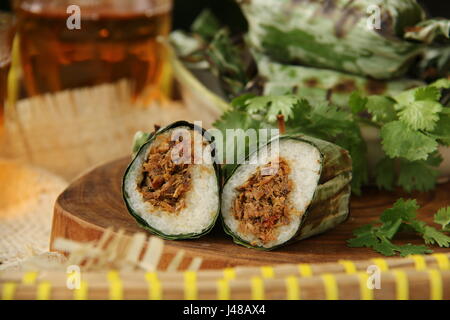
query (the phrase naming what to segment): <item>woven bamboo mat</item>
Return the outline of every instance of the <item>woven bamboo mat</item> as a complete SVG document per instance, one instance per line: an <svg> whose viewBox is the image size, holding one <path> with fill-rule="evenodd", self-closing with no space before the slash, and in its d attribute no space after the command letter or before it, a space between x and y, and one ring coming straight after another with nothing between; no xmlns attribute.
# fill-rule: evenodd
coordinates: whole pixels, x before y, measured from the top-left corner
<svg viewBox="0 0 450 320"><path fill-rule="evenodd" d="M255 300L268 299L311 300L316 299L385 300L430 299L435 300L450 299L450 254L437 254L426 256L417 255L404 258L376 259L360 261L339 261L335 263L317 264L291 264L257 267L240 267L217 270L201 270L201 260L194 258L186 270L178 270L183 254L179 251L165 270L157 270L158 261L164 248L164 241L158 238L151 237L146 247L146 234L136 233L131 240L120 231L116 234L109 229L97 243L79 243L68 240L59 239L56 244L59 249L68 252L67 260L43 264L39 262L30 263L20 272L7 271L0 274L0 291L2 299L110 299L114 300L129 299L185 299L189 300L202 299L251 299Z"/></svg>

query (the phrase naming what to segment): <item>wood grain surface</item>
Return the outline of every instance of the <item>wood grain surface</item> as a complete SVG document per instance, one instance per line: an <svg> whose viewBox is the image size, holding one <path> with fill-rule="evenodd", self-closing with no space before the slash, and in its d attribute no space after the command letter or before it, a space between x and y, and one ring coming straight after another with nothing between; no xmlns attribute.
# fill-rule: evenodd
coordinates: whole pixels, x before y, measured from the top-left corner
<svg viewBox="0 0 450 320"><path fill-rule="evenodd" d="M348 248L345 241L352 237L352 229L375 220L384 209L392 205L399 197L416 198L422 207L420 217L426 221L432 222L433 215L439 208L450 205L450 183L440 185L436 190L426 193L406 194L400 191L392 192L382 192L374 188L365 189L362 196L352 196L350 219L327 233L310 238L271 252L264 252L236 245L222 230L219 222L211 233L197 240L179 241L166 241L164 254L159 267L164 268L177 250L184 249L187 255L179 268L184 269L193 257L203 257L202 268L208 269L242 265L264 265L282 263L309 263L332 262L342 259L359 260L369 258L380 257L380 255L367 248ZM60 237L80 241L93 241L100 237L105 228L112 227L116 230L122 227L128 234L143 231L127 211L123 202L121 192L122 175L130 159L124 158L104 165L93 170L72 183L59 197L55 205L51 242ZM423 244L422 240L415 234L404 234L399 238L399 242L410 242L414 244ZM449 252L449 249L433 248L435 252Z"/></svg>

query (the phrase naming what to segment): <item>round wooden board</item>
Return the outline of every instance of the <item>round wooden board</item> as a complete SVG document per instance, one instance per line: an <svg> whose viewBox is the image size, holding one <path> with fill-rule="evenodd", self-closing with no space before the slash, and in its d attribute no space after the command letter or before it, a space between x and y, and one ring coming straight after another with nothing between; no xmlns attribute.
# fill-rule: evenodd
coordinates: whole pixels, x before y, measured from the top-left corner
<svg viewBox="0 0 450 320"><path fill-rule="evenodd" d="M352 230L377 218L382 211L393 204L400 197L415 197L422 206L420 217L431 223L434 213L439 208L450 205L450 182L442 185L432 192L409 195L398 192L381 192L374 188L365 189L360 197L352 196L350 218L336 228L324 234L269 252L248 249L233 243L230 237L223 232L219 222L211 233L197 240L179 241L165 241L165 248L160 267L164 268L177 250L184 249L186 253L181 269L187 266L193 257L203 257L202 268L220 268L241 265L264 265L282 263L313 263L332 262L342 259L358 260L381 256L367 248L348 248L345 241L352 237ZM105 228L112 227L116 230L123 229L128 233L143 232L132 216L128 213L123 202L121 192L121 179L130 158L125 158L104 165L93 170L72 183L58 198L55 207L51 240L61 237L78 241L98 240ZM403 235L400 241L406 241L416 244L424 244L416 235ZM434 252L449 250L436 248Z"/></svg>

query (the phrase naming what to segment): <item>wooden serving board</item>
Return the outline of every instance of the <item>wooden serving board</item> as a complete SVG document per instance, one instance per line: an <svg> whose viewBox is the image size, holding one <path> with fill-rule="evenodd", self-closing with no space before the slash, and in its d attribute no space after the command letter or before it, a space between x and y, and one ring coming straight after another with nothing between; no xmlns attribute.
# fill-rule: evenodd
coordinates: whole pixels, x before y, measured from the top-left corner
<svg viewBox="0 0 450 320"><path fill-rule="evenodd" d="M193 257L203 257L202 268L219 268L242 265L263 265L283 263L311 263L334 262L340 259L360 260L381 256L368 248L348 248L345 241L352 237L352 230L377 218L382 211L393 204L399 197L410 198L415 197L423 207L419 216L427 221L432 222L434 212L439 208L450 205L450 183L445 183L432 192L408 195L399 191L389 193L379 191L375 188L364 189L362 197L352 196L350 218L336 228L324 234L292 244L274 251L265 252L236 245L229 236L224 233L219 222L211 233L197 240L177 241L166 241L164 253L159 267L164 268L178 249L184 249L186 253L181 269L187 266ZM72 183L59 197L55 205L51 242L60 237L80 241L91 241L99 239L105 228L112 227L116 230L122 228L128 233L143 232L132 216L128 213L122 200L121 187L122 176L130 158L124 158L104 165L93 170ZM424 244L417 235L402 235L401 242L406 241L416 244ZM449 252L448 249L432 248L437 252Z"/></svg>

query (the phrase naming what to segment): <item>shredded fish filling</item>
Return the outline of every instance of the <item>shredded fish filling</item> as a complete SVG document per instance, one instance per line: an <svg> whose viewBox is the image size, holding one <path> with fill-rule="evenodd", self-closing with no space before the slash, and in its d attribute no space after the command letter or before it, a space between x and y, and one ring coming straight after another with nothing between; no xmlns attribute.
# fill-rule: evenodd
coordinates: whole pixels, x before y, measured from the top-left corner
<svg viewBox="0 0 450 320"><path fill-rule="evenodd" d="M288 196L293 187L293 183L289 178L290 168L287 162L283 158L279 158L279 162L269 163L261 167L242 185L235 189L239 192L234 202L233 209L234 218L239 221L239 231L243 233L254 235L264 244L277 239L277 227L290 224L290 208ZM276 167L278 166L278 170L268 175L263 175Z"/></svg>
<svg viewBox="0 0 450 320"><path fill-rule="evenodd" d="M142 170L143 178L138 188L143 196L144 200L152 204L156 208L171 213L177 214L186 207L186 194L190 189L192 185L192 179L190 169L193 162L193 156L192 147L190 151L191 157L190 164L173 162L172 157L172 151L178 142L170 140L170 135L160 135L151 147L146 161L144 162ZM180 150L180 157L184 156Z"/></svg>

